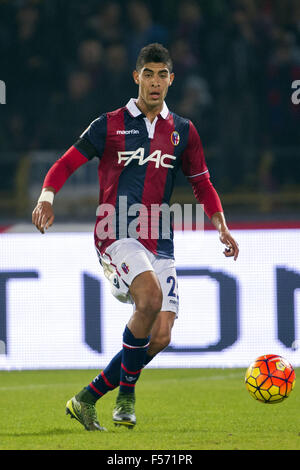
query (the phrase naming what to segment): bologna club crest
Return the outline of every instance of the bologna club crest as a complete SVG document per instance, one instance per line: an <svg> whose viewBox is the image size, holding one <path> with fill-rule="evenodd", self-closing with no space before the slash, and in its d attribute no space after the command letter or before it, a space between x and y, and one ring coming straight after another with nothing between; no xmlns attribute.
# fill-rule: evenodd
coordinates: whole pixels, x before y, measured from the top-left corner
<svg viewBox="0 0 300 470"><path fill-rule="evenodd" d="M129 267L128 266L124 261L121 266L121 267L125 274L128 274L129 270Z"/></svg>
<svg viewBox="0 0 300 470"><path fill-rule="evenodd" d="M178 145L180 141L180 137L178 132L177 131L173 131L171 135L171 141L174 146L177 146Z"/></svg>

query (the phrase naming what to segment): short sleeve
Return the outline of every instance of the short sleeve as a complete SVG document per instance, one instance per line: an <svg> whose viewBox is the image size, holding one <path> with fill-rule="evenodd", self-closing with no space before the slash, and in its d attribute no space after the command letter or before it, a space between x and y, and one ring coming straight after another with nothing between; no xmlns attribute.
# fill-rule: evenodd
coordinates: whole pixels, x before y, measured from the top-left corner
<svg viewBox="0 0 300 470"><path fill-rule="evenodd" d="M210 175L207 167L204 155L202 143L199 135L193 123L189 120L189 133L188 138L187 145L182 155L182 170L184 174L191 183L200 181L204 179L209 179Z"/></svg>
<svg viewBox="0 0 300 470"><path fill-rule="evenodd" d="M92 122L87 128L81 135L79 141L74 145L80 150L86 150L90 155L92 147L94 150L96 155L101 159L105 146L107 130L107 121L106 114L103 114ZM90 145L86 145L87 141ZM82 147L82 149L79 148Z"/></svg>

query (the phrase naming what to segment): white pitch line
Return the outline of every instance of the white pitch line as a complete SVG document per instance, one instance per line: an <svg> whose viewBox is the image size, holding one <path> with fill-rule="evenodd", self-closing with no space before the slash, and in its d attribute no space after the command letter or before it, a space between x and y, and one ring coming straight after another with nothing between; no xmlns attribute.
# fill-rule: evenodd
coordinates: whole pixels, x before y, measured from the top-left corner
<svg viewBox="0 0 300 470"><path fill-rule="evenodd" d="M205 376L184 378L185 381L197 381L222 380L241 377L239 378L243 379L245 375L238 373L232 373L234 374L220 375ZM166 381L175 382L179 380L178 378L163 378L158 380L161 382Z"/></svg>
<svg viewBox="0 0 300 470"><path fill-rule="evenodd" d="M54 384L56 383L48 384L35 384L25 385L5 386L0 386L0 391L21 390L30 390L47 388L52 387L65 387L74 386L80 387L80 383L60 383Z"/></svg>
<svg viewBox="0 0 300 470"><path fill-rule="evenodd" d="M58 387L71 387L69 386L79 387L81 386L79 382L74 383L59 383L37 384L22 385L8 386L0 386L0 391L8 391L27 390L44 389ZM231 374L218 375L195 377L185 378L185 381L197 381L222 380L234 378L241 378L243 381L243 375L239 373L235 373ZM176 382L180 379L174 378L161 378L158 382Z"/></svg>

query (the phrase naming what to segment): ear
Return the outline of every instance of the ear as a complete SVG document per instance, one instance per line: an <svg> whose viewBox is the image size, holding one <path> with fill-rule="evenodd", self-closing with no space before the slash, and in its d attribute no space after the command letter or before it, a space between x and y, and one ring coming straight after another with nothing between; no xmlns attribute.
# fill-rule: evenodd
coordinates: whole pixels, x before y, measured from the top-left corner
<svg viewBox="0 0 300 470"><path fill-rule="evenodd" d="M139 84L139 75L137 71L135 69L133 72L133 77L134 81L138 86Z"/></svg>
<svg viewBox="0 0 300 470"><path fill-rule="evenodd" d="M170 76L169 86L171 86L173 82L175 77L174 73L171 73Z"/></svg>

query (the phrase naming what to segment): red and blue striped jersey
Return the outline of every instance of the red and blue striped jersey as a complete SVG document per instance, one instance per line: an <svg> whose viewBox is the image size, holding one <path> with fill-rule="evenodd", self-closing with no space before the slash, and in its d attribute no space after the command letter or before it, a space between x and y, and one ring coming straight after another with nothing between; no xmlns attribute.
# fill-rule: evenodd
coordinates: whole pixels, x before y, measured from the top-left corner
<svg viewBox="0 0 300 470"><path fill-rule="evenodd" d="M148 211L146 216L149 217L155 205L169 204L177 171L181 167L184 174L192 183L205 179L210 179L204 156L201 140L192 122L169 111L165 103L161 112L152 123L145 117L136 105L135 99L131 99L125 107L103 114L99 118L95 119L83 133L75 146L85 157L89 159L96 155L99 159L98 174L100 187L99 202L99 208L108 203L115 208L116 226L115 236L108 238L101 235L97 227L107 214L98 215L95 227L95 243L102 253L115 240L129 235L119 231L118 222L123 216L123 212L127 209L127 225L137 218L137 214L130 214L129 207L134 208L142 204ZM138 239L145 247L155 254L170 258L174 258L173 241L173 230L171 222L169 237L162 233L161 220L158 220L157 237L143 236ZM123 199L128 206L124 206Z"/></svg>

